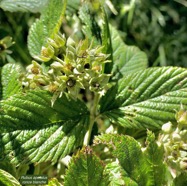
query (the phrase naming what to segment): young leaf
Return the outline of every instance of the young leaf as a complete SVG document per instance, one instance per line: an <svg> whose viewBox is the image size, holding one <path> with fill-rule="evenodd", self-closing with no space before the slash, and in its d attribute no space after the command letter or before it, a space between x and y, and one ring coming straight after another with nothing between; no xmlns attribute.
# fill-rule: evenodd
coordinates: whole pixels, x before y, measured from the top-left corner
<svg viewBox="0 0 187 186"><path fill-rule="evenodd" d="M136 73L130 74L118 81L116 85L111 88L101 100L101 110L102 115L106 116L114 123L120 124L121 126L129 128L136 128L143 129L147 128L151 129L159 128L168 121L175 121L175 116L176 110L180 110L180 104L187 106L187 73L186 69L175 67L165 67L159 68L152 68L141 71Z"/></svg>
<svg viewBox="0 0 187 186"><path fill-rule="evenodd" d="M133 138L129 136L123 136L111 134L103 134L105 135L98 136L94 139L94 143L96 144L100 144L101 143L106 145L110 150L114 158L117 158L118 161L121 166L124 170L127 176L126 181L127 181L133 185L144 186L148 183L149 179L149 173L147 172L148 168L148 165L146 161L146 158L144 158L141 148L137 141Z"/></svg>
<svg viewBox="0 0 187 186"><path fill-rule="evenodd" d="M146 54L143 52L138 48L134 46L127 46L120 37L118 32L114 27L110 26L110 32L112 44L113 52L113 60L114 62L112 72L114 77L112 78L114 79L118 79L123 77L124 75L129 74L136 72L140 70L146 69L148 64L147 65L148 61Z"/></svg>
<svg viewBox="0 0 187 186"><path fill-rule="evenodd" d="M45 91L32 91L24 95L17 95L1 102L2 109L0 117L0 122L1 130L5 132L0 134L0 159L5 159L13 163L18 164L21 162L43 162L48 160L53 162L57 161L58 158L63 157L70 153L74 149L83 144L83 139L88 127L89 120L87 108L82 102L78 100L76 101L69 98L64 94L63 97L57 100L51 109L51 101L52 95Z"/></svg>
<svg viewBox="0 0 187 186"><path fill-rule="evenodd" d="M80 151L79 151L77 155L73 157L71 161L68 169L66 173L65 178L64 186L77 186L84 185L103 186L108 185L108 177L103 173L104 169L104 166L100 159L95 155L90 147L85 147Z"/></svg>
<svg viewBox="0 0 187 186"><path fill-rule="evenodd" d="M167 177L166 179L166 174L167 168L165 164L163 163L164 161L164 150L163 146L158 146L155 140L155 136L152 132L148 131L147 142L146 141L147 145L146 150L145 149L144 154L147 158L147 159L149 166L149 171L151 176L150 185L158 186L162 185L166 185Z"/></svg>
<svg viewBox="0 0 187 186"><path fill-rule="evenodd" d="M42 46L44 46L45 47L47 43L47 38L49 38L53 39L55 34L57 34L59 31L60 27L62 23L62 20L64 16L66 8L67 0L49 0L49 3L46 9L45 8L39 20L36 21L32 26L29 33L28 40L28 46L31 56L37 59L40 59Z"/></svg>
<svg viewBox="0 0 187 186"><path fill-rule="evenodd" d="M41 12L42 10L47 4L49 0L44 0L40 1L36 0L21 0L17 1L9 0L3 0L0 2L0 6L3 10L13 12L19 11L28 12L32 12L36 13L37 12Z"/></svg>
<svg viewBox="0 0 187 186"><path fill-rule="evenodd" d="M21 186L21 185L12 175L5 171L1 169L0 170L0 185L3 186Z"/></svg>
<svg viewBox="0 0 187 186"><path fill-rule="evenodd" d="M11 96L20 92L21 90L21 82L19 80L22 69L21 69L20 65L14 64L5 64L7 65L3 66L1 75L2 93L2 98L5 99Z"/></svg>

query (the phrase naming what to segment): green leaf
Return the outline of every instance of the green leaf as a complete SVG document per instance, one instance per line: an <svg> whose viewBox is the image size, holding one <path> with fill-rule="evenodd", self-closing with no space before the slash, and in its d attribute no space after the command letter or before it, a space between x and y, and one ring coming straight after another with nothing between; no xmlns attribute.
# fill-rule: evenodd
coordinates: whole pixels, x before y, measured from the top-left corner
<svg viewBox="0 0 187 186"><path fill-rule="evenodd" d="M187 70L182 68L174 67L159 67L157 68L150 68L136 73L130 74L118 81L116 85L111 88L101 100L101 107L100 111L102 115L107 117L114 123L120 124L122 126L128 128L145 129L147 128L152 129L159 128L165 123L169 121L176 121L175 118L176 110L180 110L180 104L187 106Z"/></svg>
<svg viewBox="0 0 187 186"><path fill-rule="evenodd" d="M77 155L73 157L71 161L68 169L66 173L65 178L64 186L83 186L87 185L94 186L103 186L108 185L107 178L107 176L103 174L104 168L104 166L101 160L95 155L90 147L85 147L80 151L79 151Z"/></svg>
<svg viewBox="0 0 187 186"><path fill-rule="evenodd" d="M53 39L55 34L57 34L59 31L65 12L66 8L67 0L49 0L49 3L46 9L45 8L39 20L36 21L32 26L29 32L28 41L28 46L31 56L36 59L39 59L40 57L42 46L46 46L47 44L47 38L49 38Z"/></svg>
<svg viewBox="0 0 187 186"><path fill-rule="evenodd" d="M51 105L52 94L46 91L39 90L37 91L31 91L25 94L16 95L9 98L5 100L1 101L0 123L1 127L5 127L9 131L19 130L26 129L38 129L45 126L51 125L57 122L66 121L70 119L73 120L81 117L88 114L87 108L84 103L77 99L76 101L68 97L64 94L61 98L56 101L52 108Z"/></svg>
<svg viewBox="0 0 187 186"><path fill-rule="evenodd" d="M128 74L134 73L140 70L146 69L148 65L148 60L146 54L143 52L138 48L134 46L129 46L125 44L119 35L118 31L114 28L115 27L110 26L110 31L112 44L113 52L113 60L114 62L112 71L113 75L113 79L119 79Z"/></svg>
<svg viewBox="0 0 187 186"><path fill-rule="evenodd" d="M182 173L174 179L173 185L171 186L186 186L187 184L187 173L185 172Z"/></svg>
<svg viewBox="0 0 187 186"><path fill-rule="evenodd" d="M12 175L5 171L1 169L0 170L0 185L3 186L21 186L21 185Z"/></svg>
<svg viewBox="0 0 187 186"><path fill-rule="evenodd" d="M95 137L94 142L94 144L104 144L108 147L114 158L117 158L118 161L121 166L124 170L127 178L126 179L127 183L132 183L131 185L145 186L148 182L149 179L149 175L147 171L148 170L148 166L147 162L142 153L141 148L137 141L133 138L129 136L125 136L112 134L106 134L99 136Z"/></svg>
<svg viewBox="0 0 187 186"><path fill-rule="evenodd" d="M162 145L158 146L155 140L155 134L150 131L148 131L147 142L146 140L147 145L146 149L144 152L144 153L147 158L147 159L149 166L149 171L151 175L151 180L149 184L152 185L157 186L166 185L166 180L167 180L166 176L166 172L167 168L165 164L163 163L164 161L164 149Z"/></svg>
<svg viewBox="0 0 187 186"><path fill-rule="evenodd" d="M0 2L0 6L3 10L13 12L19 11L28 12L32 12L36 13L37 12L41 12L42 10L47 4L49 0L44 0L40 1L36 0L21 0L17 1L13 0L1 0Z"/></svg>
<svg viewBox="0 0 187 186"><path fill-rule="evenodd" d="M118 162L111 162L113 163L108 163L105 167L105 172L109 175L109 179L110 183L109 186L119 186L123 185L134 186L138 186L138 184L129 177L128 178L128 174L125 171L119 164Z"/></svg>
<svg viewBox="0 0 187 186"><path fill-rule="evenodd" d="M56 162L58 158L66 156L68 154L83 143L83 139L88 127L89 120L87 108L84 103L78 100L76 101L69 98L64 94L64 96L56 101L53 107L51 107L51 101L52 95L45 91L33 91L26 94L13 96L10 98L1 102L2 109L0 119L1 130L4 129L4 132L0 134L0 159L4 159L13 163L17 164L20 162L41 162L48 161Z"/></svg>
<svg viewBox="0 0 187 186"><path fill-rule="evenodd" d="M21 83L19 80L22 70L21 66L16 64L5 64L7 65L3 66L1 75L2 93L2 98L5 99L11 96L20 92L22 88Z"/></svg>
<svg viewBox="0 0 187 186"><path fill-rule="evenodd" d="M16 178L18 176L16 166L7 161L1 161L0 159L0 171L1 169L7 172Z"/></svg>
<svg viewBox="0 0 187 186"><path fill-rule="evenodd" d="M87 116L77 121L58 122L58 123L37 129L33 130L17 130L13 132L5 133L0 134L0 148L1 152L0 157L1 159L9 161L17 165L20 163L24 163L24 164L33 162L39 162L37 163L49 161L55 163L59 158L63 158L77 148L77 147L82 145L84 136L86 132L88 121L89 123Z"/></svg>

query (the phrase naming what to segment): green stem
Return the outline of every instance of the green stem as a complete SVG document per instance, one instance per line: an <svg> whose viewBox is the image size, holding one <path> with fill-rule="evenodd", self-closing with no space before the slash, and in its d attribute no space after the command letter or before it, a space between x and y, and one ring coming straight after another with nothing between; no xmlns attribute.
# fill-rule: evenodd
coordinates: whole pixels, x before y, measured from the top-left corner
<svg viewBox="0 0 187 186"><path fill-rule="evenodd" d="M53 59L61 63L62 64L64 64L64 61L59 58L55 56L53 56Z"/></svg>
<svg viewBox="0 0 187 186"><path fill-rule="evenodd" d="M99 94L95 94L94 100L93 101L93 105L90 110L90 121L88 130L85 135L84 140L84 141L83 145L85 146L89 145L90 140L93 126L97 115L97 108L100 97L100 96Z"/></svg>
<svg viewBox="0 0 187 186"><path fill-rule="evenodd" d="M36 164L38 165L35 165L34 171L34 175L39 175L40 173L40 164Z"/></svg>

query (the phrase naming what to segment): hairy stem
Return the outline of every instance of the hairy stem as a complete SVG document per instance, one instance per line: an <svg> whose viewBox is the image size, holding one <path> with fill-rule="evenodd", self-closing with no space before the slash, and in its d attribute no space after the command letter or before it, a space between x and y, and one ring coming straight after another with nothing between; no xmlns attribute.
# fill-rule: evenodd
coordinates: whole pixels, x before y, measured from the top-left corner
<svg viewBox="0 0 187 186"><path fill-rule="evenodd" d="M90 140L93 126L97 115L97 108L100 97L100 96L99 94L95 94L94 100L93 101L93 105L90 110L90 121L88 130L85 135L84 140L84 141L83 145L85 146L89 145Z"/></svg>

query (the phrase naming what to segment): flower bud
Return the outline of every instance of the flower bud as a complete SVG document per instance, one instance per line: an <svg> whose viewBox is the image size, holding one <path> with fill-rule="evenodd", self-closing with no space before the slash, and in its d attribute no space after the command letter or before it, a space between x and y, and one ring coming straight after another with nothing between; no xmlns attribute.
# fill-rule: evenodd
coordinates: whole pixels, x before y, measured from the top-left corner
<svg viewBox="0 0 187 186"><path fill-rule="evenodd" d="M37 86L35 82L33 82L30 84L30 88L33 89L37 88Z"/></svg>
<svg viewBox="0 0 187 186"><path fill-rule="evenodd" d="M37 84L41 86L45 86L47 83L46 79L45 81L44 78L40 78L42 77L39 78L36 80Z"/></svg>
<svg viewBox="0 0 187 186"><path fill-rule="evenodd" d="M172 137L175 142L181 141L181 136L179 134L175 133L174 134L173 132Z"/></svg>
<svg viewBox="0 0 187 186"><path fill-rule="evenodd" d="M49 45L46 47L42 46L41 54L40 59L45 62L50 61L48 60L52 59L53 55L54 57L54 52L55 52L53 47L50 45Z"/></svg>
<svg viewBox="0 0 187 186"><path fill-rule="evenodd" d="M56 34L53 39L49 38L47 40L48 44L57 49L63 47L65 45L66 41L65 36L60 34Z"/></svg>
<svg viewBox="0 0 187 186"><path fill-rule="evenodd" d="M178 123L182 125L187 125L187 111L186 111L182 109L180 111L176 113L176 116L175 116Z"/></svg>
<svg viewBox="0 0 187 186"><path fill-rule="evenodd" d="M55 41L56 40L54 40L50 38L47 39L48 44L55 48L59 48Z"/></svg>
<svg viewBox="0 0 187 186"><path fill-rule="evenodd" d="M187 151L187 144L182 144L182 146L181 146L183 150Z"/></svg>
<svg viewBox="0 0 187 186"><path fill-rule="evenodd" d="M59 34L57 34L54 36L54 40L56 44L58 47L59 48L64 46L66 42L66 39L64 33L62 36L59 32Z"/></svg>
<svg viewBox="0 0 187 186"><path fill-rule="evenodd" d="M60 62L53 62L51 65L52 68L60 70L64 67L63 66Z"/></svg>
<svg viewBox="0 0 187 186"><path fill-rule="evenodd" d="M164 123L166 124L162 125L162 131L167 134L171 133L172 131L172 123L171 122L167 122L169 123Z"/></svg>
<svg viewBox="0 0 187 186"><path fill-rule="evenodd" d="M70 37L67 39L67 44L68 48L70 46L75 46L76 44L74 40Z"/></svg>

